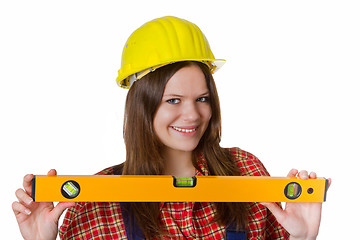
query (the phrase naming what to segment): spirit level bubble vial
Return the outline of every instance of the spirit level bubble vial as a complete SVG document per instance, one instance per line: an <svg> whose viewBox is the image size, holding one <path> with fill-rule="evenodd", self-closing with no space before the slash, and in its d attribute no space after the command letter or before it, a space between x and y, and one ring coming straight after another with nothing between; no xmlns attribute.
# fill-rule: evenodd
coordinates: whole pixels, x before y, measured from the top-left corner
<svg viewBox="0 0 360 240"><path fill-rule="evenodd" d="M80 192L80 187L78 183L76 181L70 180L71 181L67 181L62 185L61 190L61 192L64 197L68 199L72 199L78 196Z"/></svg>
<svg viewBox="0 0 360 240"><path fill-rule="evenodd" d="M62 175L55 176L40 175L35 175L32 184L32 198L37 202L148 202L324 202L326 199L326 193L328 185L328 181L324 178L311 179L305 180L295 177L268 177L264 176L258 177L232 176L199 176L191 178L178 178L168 175Z"/></svg>

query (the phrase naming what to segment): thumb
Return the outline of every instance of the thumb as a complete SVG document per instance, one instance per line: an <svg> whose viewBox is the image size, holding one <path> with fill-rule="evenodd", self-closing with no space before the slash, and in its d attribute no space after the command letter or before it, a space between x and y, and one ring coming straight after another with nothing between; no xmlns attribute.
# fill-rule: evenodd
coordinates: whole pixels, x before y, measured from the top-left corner
<svg viewBox="0 0 360 240"><path fill-rule="evenodd" d="M56 205L56 206L52 211L54 220L58 221L60 217L65 210L65 209L75 206L76 203L74 202L61 202Z"/></svg>
<svg viewBox="0 0 360 240"><path fill-rule="evenodd" d="M261 203L261 204L269 209L275 217L279 223L281 223L285 217L285 214L282 208L277 204L273 202L269 202L265 203Z"/></svg>

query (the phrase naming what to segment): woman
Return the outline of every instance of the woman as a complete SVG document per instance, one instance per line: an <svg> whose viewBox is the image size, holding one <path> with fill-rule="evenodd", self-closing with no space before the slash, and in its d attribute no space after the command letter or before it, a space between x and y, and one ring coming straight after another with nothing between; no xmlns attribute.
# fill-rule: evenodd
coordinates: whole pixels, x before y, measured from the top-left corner
<svg viewBox="0 0 360 240"><path fill-rule="evenodd" d="M185 20L173 17L163 17L144 24L130 36L124 48L121 67L117 81L121 87L130 88L126 100L124 127L124 136L126 147L126 161L122 164L102 170L99 174L170 175L177 177L189 177L201 175L246 175L250 176L269 175L262 163L255 156L238 148L225 149L220 147L221 122L219 101L212 73L220 67L223 60L215 59L205 37L196 25ZM61 239L126 239L136 230L147 239L220 239L229 238L230 226L238 233L246 233L247 239L289 239L315 239L318 233L321 211L321 203L288 203L284 211L276 203L129 203L125 206L118 203L59 203L56 207L51 203L34 203L30 199L32 174L24 177L24 189L17 189L16 194L19 201L12 204L22 234L25 239L55 239L58 231L58 219L65 209L71 207L66 214L60 233ZM290 170L288 176L299 176L304 179L317 177L315 173L309 174L305 171ZM126 232L128 218L132 220L138 227ZM51 170L48 175L56 175L56 170Z"/></svg>

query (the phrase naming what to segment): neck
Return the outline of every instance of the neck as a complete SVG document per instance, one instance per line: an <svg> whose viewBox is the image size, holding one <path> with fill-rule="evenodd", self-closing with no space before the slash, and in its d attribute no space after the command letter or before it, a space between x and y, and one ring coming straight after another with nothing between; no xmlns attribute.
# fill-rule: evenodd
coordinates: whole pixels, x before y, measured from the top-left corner
<svg viewBox="0 0 360 240"><path fill-rule="evenodd" d="M182 178L193 177L195 174L195 168L192 163L192 152L188 152L172 150L173 149L168 149L163 152L163 154L165 161L165 175L171 175L176 177L177 178L181 177Z"/></svg>

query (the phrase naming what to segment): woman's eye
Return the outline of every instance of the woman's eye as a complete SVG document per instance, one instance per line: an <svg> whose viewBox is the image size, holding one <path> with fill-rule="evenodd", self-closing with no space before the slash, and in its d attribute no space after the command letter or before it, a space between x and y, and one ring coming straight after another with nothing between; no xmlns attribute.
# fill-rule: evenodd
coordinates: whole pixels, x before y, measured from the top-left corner
<svg viewBox="0 0 360 240"><path fill-rule="evenodd" d="M171 104L176 104L180 102L180 100L178 99L168 99L170 100L165 101Z"/></svg>
<svg viewBox="0 0 360 240"><path fill-rule="evenodd" d="M197 101L202 102L208 102L209 101L209 97L201 97L197 99Z"/></svg>

